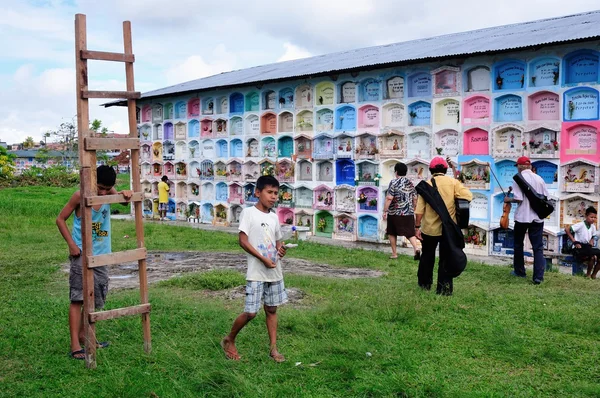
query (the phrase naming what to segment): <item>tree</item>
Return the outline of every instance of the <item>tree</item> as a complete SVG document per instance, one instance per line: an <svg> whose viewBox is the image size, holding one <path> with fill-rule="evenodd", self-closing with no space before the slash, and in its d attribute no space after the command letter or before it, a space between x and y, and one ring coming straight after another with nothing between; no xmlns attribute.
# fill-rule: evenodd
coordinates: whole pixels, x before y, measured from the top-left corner
<svg viewBox="0 0 600 398"><path fill-rule="evenodd" d="M47 143L47 137L48 139L51 135L51 132L49 131L45 133L44 132L43 138L44 136L44 145L48 144Z"/></svg>
<svg viewBox="0 0 600 398"><path fill-rule="evenodd" d="M38 150L35 156L35 160L39 163L44 165L48 162L50 158L48 149L44 147Z"/></svg>
<svg viewBox="0 0 600 398"><path fill-rule="evenodd" d="M15 165L14 160L17 157L13 154L9 154L5 147L0 146L0 180L7 180L11 179L14 173L15 169Z"/></svg>
<svg viewBox="0 0 600 398"><path fill-rule="evenodd" d="M32 137L30 136L29 135L23 143L23 148L26 149L34 148L35 147L35 143Z"/></svg>

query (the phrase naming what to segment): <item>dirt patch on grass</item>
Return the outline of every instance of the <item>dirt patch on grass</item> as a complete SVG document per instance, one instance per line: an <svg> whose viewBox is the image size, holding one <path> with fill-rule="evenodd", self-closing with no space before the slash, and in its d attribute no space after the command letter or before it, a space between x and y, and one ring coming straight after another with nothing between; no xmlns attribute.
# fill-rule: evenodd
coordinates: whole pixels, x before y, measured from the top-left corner
<svg viewBox="0 0 600 398"><path fill-rule="evenodd" d="M149 252L147 258L147 267L148 283L153 283L171 278L189 272L198 272L214 270L235 270L245 274L246 270L246 254L214 252ZM284 274L290 274L340 278L344 279L365 278L373 278L385 275L382 271L354 268L336 268L329 265L314 263L306 260L291 258L286 258L284 264ZM110 289L118 289L137 288L139 284L137 262L130 262L110 267ZM65 268L68 273L68 263Z"/></svg>

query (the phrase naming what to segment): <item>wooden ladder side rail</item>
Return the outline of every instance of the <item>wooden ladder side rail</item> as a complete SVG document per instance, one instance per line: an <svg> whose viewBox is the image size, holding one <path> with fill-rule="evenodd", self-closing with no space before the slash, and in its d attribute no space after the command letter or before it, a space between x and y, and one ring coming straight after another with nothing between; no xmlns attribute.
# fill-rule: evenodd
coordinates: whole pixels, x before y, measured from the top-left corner
<svg viewBox="0 0 600 398"><path fill-rule="evenodd" d="M132 189L136 192L143 192L141 184L140 161L140 147L130 149L130 159L131 169L130 178L132 182ZM138 248L145 248L144 235L143 214L142 201L133 202L137 243ZM140 289L140 301L142 305L149 303L147 275L147 267L146 258L138 260L138 270ZM134 98L127 98L129 130L129 138L137 138L139 141L136 116L136 102ZM150 312L143 312L141 316L144 339L144 350L147 354L151 352L151 343ZM131 25L130 21L123 21L123 32L124 54L133 56ZM125 63L126 85L127 92L135 92L133 63Z"/></svg>
<svg viewBox="0 0 600 398"><path fill-rule="evenodd" d="M83 298L83 317L85 336L85 363L87 368L96 368L96 341L95 324L90 321L89 314L95 311L94 288L94 270L88 268L88 259L92 254L92 208L85 205L83 198L92 196L97 193L92 191L96 184L96 152L86 150L81 144L79 148L80 168L80 190L82 199L80 204L81 224L82 254ZM89 130L89 104L88 99L82 96L81 93L88 90L88 74L87 61L80 57L81 51L87 50L86 17L82 14L77 14L75 18L76 91L78 138L79 142L84 142Z"/></svg>

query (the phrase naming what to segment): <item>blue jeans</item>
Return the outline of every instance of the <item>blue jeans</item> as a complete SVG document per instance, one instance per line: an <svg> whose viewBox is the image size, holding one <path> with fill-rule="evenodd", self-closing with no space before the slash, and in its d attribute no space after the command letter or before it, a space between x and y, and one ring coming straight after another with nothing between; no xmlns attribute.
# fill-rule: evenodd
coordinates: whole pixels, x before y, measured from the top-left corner
<svg viewBox="0 0 600 398"><path fill-rule="evenodd" d="M514 232L514 272L521 277L526 275L524 264L524 240L527 231L534 255L533 278L535 280L543 281L545 269L545 259L543 253L543 222L520 223L515 221Z"/></svg>

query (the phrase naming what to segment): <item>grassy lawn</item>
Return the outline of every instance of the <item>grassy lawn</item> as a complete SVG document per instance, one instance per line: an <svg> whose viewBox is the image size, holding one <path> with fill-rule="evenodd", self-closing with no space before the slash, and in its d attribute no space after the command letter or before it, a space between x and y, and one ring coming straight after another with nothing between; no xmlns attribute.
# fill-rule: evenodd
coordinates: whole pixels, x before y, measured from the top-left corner
<svg viewBox="0 0 600 398"><path fill-rule="evenodd" d="M82 361L70 360L67 319L68 299L68 276L59 269L67 260L67 249L53 221L73 189L30 187L0 190L0 397L200 397L384 396L397 397L600 397L600 320L597 307L600 282L550 272L540 287L509 276L509 268L470 264L466 272L455 281L455 296L449 298L418 290L416 283L416 263L407 257L388 261L388 254L301 242L289 255L343 267L364 267L388 272L383 278L349 280L286 275L286 285L303 290L307 296L301 308L285 306L280 309L279 348L289 361L278 365L268 358L268 341L262 312L240 335L237 344L243 358L241 362L226 361L218 343L242 308L242 302L208 296L203 287L235 285L240 279L224 273L206 279L191 275L182 281L151 285L153 353L144 355L139 317L100 322L97 327L99 339L111 341L111 347L98 351L98 369L86 370ZM234 235L156 224L145 225L147 247L151 250L240 251ZM113 221L113 251L135 247L133 222ZM106 309L132 305L138 302L137 291L111 291Z"/></svg>

